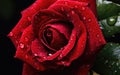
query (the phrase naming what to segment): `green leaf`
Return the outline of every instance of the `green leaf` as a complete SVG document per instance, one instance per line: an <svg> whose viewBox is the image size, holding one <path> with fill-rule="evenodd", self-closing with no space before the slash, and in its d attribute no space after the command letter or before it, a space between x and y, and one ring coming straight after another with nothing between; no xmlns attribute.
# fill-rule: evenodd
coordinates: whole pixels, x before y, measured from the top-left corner
<svg viewBox="0 0 120 75"><path fill-rule="evenodd" d="M112 1L116 3L120 4L120 0L109 0L107 1Z"/></svg>
<svg viewBox="0 0 120 75"><path fill-rule="evenodd" d="M100 25L103 32L105 38L114 37L116 37L113 35L120 33L120 16L116 15L117 16L113 16L100 21L99 22Z"/></svg>
<svg viewBox="0 0 120 75"><path fill-rule="evenodd" d="M98 20L102 20L115 15L119 15L118 14L120 11L120 5L117 4L110 1L102 0L97 0L97 10L98 16Z"/></svg>
<svg viewBox="0 0 120 75"><path fill-rule="evenodd" d="M120 75L120 44L114 43L107 43L98 55L96 59L94 64L93 69L95 71L101 75Z"/></svg>

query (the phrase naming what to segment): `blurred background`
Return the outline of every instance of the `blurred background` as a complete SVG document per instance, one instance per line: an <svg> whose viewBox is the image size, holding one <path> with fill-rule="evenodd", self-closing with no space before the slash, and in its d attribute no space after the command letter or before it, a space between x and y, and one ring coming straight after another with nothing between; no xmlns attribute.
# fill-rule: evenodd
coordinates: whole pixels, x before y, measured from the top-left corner
<svg viewBox="0 0 120 75"><path fill-rule="evenodd" d="M16 50L13 44L9 38L8 39L7 35L17 23L21 17L21 13L20 12L24 9L26 8L34 2L36 0L0 0L0 70L1 68L0 73L0 75L2 74L5 75L21 75L22 69L22 62L20 60L16 59L14 59L15 50Z"/></svg>

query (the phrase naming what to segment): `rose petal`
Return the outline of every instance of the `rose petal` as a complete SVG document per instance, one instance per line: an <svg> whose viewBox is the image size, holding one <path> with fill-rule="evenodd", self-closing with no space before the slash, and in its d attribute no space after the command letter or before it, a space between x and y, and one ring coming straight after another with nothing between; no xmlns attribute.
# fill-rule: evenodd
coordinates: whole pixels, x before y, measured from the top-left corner
<svg viewBox="0 0 120 75"><path fill-rule="evenodd" d="M51 27L57 29L60 33L64 34L64 35L68 40L70 38L71 30L72 30L72 26L70 26L70 25L66 23L67 24L62 24L56 23L58 24L54 24L52 25L52 24L48 26L52 26Z"/></svg>
<svg viewBox="0 0 120 75"><path fill-rule="evenodd" d="M34 35L31 24L30 26L29 26L24 30L21 38L20 39L19 46L18 44L17 50L15 55L15 59L16 58L20 59L28 63L29 64L30 64L35 68L39 70L43 70L46 68L42 66L44 65L41 65L38 61L37 63L34 59L34 54L33 56L30 50L30 46L33 40L35 39Z"/></svg>
<svg viewBox="0 0 120 75"><path fill-rule="evenodd" d="M34 32L37 37L38 33L42 33L44 28L48 23L49 25L49 21L51 21L51 19L60 19L58 20L62 19L60 20L65 19L65 17L59 13L53 10L49 10L45 9L47 10L42 10L36 13L33 18L32 23Z"/></svg>
<svg viewBox="0 0 120 75"><path fill-rule="evenodd" d="M76 32L77 31L73 30L70 38L68 44L64 47L62 52L58 58L59 60L63 58L71 51L75 44L76 40Z"/></svg>
<svg viewBox="0 0 120 75"><path fill-rule="evenodd" d="M36 40L35 39L32 43L31 49L32 49L33 54L35 54L36 59L40 62L44 62L50 60L54 60L61 52L61 50L60 50L55 53L51 53L50 57L49 54L48 50L45 49L45 48L40 41Z"/></svg>
<svg viewBox="0 0 120 75"><path fill-rule="evenodd" d="M31 46L31 50L32 52L35 56L36 57L47 57L48 52L46 50L43 44L37 39L36 38L33 42L32 40Z"/></svg>
<svg viewBox="0 0 120 75"><path fill-rule="evenodd" d="M72 0L75 1L84 2L88 3L91 10L93 11L94 15L98 16L97 15L96 8L96 0Z"/></svg>
<svg viewBox="0 0 120 75"><path fill-rule="evenodd" d="M38 0L34 2L29 8L25 9L22 13L22 17L21 18L17 24L8 35L9 38L11 39L17 49L18 42L20 39L22 32L25 28L31 24L31 17L37 12L41 9L44 9L48 7L56 1L57 0L46 0L48 1L44 0Z"/></svg>

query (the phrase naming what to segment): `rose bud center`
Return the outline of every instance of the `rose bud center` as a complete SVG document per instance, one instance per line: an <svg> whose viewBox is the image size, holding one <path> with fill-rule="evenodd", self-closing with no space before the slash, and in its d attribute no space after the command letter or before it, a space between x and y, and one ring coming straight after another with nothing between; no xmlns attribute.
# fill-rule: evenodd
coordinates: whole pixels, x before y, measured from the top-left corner
<svg viewBox="0 0 120 75"><path fill-rule="evenodd" d="M68 43L70 35L71 35L72 28L65 24L55 23L57 24L48 24L44 29L42 39L45 45L46 46L50 48L55 50L56 51L61 49L62 48Z"/></svg>

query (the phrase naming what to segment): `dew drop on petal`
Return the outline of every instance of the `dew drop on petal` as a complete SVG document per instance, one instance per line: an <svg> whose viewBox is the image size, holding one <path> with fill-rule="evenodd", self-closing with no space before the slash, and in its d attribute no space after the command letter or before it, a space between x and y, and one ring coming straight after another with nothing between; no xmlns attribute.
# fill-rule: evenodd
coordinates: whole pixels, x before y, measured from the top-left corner
<svg viewBox="0 0 120 75"><path fill-rule="evenodd" d="M37 57L38 56L35 52L34 56Z"/></svg>
<svg viewBox="0 0 120 75"><path fill-rule="evenodd" d="M9 36L13 36L13 32L11 32L10 31Z"/></svg>
<svg viewBox="0 0 120 75"><path fill-rule="evenodd" d="M26 53L25 58L28 59L28 55Z"/></svg>
<svg viewBox="0 0 120 75"><path fill-rule="evenodd" d="M62 54L58 57L62 58L64 56Z"/></svg>
<svg viewBox="0 0 120 75"><path fill-rule="evenodd" d="M75 14L75 12L73 11L70 12L73 14Z"/></svg>
<svg viewBox="0 0 120 75"><path fill-rule="evenodd" d="M29 17L27 17L29 22L30 20L31 22L31 18Z"/></svg>
<svg viewBox="0 0 120 75"><path fill-rule="evenodd" d="M17 43L15 44L18 44L18 40L14 41Z"/></svg>
<svg viewBox="0 0 120 75"><path fill-rule="evenodd" d="M65 1L65 5L68 5L68 2Z"/></svg>
<svg viewBox="0 0 120 75"><path fill-rule="evenodd" d="M63 50L64 48L65 47L61 47L60 50Z"/></svg>
<svg viewBox="0 0 120 75"><path fill-rule="evenodd" d="M86 17L83 17L83 20L86 20Z"/></svg>
<svg viewBox="0 0 120 75"><path fill-rule="evenodd" d="M46 60L46 57L44 55L43 59Z"/></svg>
<svg viewBox="0 0 120 75"><path fill-rule="evenodd" d="M78 8L77 4L76 6L75 4L75 8Z"/></svg>
<svg viewBox="0 0 120 75"><path fill-rule="evenodd" d="M96 36L97 37L99 37L98 33Z"/></svg>
<svg viewBox="0 0 120 75"><path fill-rule="evenodd" d="M24 41L28 41L28 38L27 37L23 38L26 40Z"/></svg>
<svg viewBox="0 0 120 75"><path fill-rule="evenodd" d="M64 9L65 8L61 7L61 10L64 11Z"/></svg>
<svg viewBox="0 0 120 75"><path fill-rule="evenodd" d="M85 9L85 7L82 7L83 12Z"/></svg>
<svg viewBox="0 0 120 75"><path fill-rule="evenodd" d="M52 56L51 52L50 54L49 52L48 56Z"/></svg>
<svg viewBox="0 0 120 75"><path fill-rule="evenodd" d="M91 19L88 19L88 22L91 22Z"/></svg>
<svg viewBox="0 0 120 75"><path fill-rule="evenodd" d="M24 48L26 46L22 43L19 44L20 48Z"/></svg>
<svg viewBox="0 0 120 75"><path fill-rule="evenodd" d="M63 61L60 62L65 65L65 62Z"/></svg>
<svg viewBox="0 0 120 75"><path fill-rule="evenodd" d="M69 13L68 15L67 13L67 17L70 17Z"/></svg>

